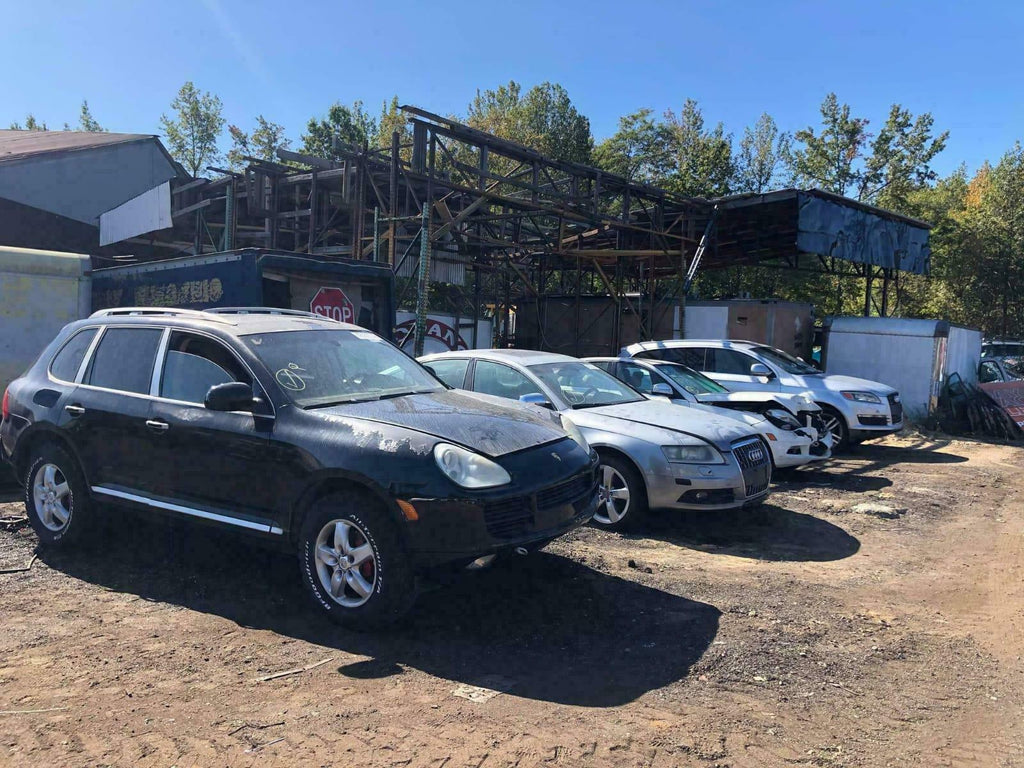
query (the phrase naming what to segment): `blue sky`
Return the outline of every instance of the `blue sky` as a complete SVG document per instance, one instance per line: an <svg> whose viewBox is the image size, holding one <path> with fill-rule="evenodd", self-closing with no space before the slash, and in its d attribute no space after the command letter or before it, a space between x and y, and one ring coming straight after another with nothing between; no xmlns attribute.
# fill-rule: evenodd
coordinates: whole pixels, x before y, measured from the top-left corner
<svg viewBox="0 0 1024 768"><path fill-rule="evenodd" d="M402 100L439 113L462 113L476 91L514 79L527 86L548 80L564 84L577 107L589 117L597 140L613 133L619 116L641 107L677 110L687 96L698 100L709 122L721 121L737 136L765 110L787 131L817 123L817 107L830 89L878 126L895 100L915 112L932 111L938 128L952 131L948 147L935 166L946 173L963 161L973 170L985 159L996 160L1024 135L1024 5L1012 0L983 2L788 2L765 0L718 2L432 2L277 2L218 0L136 1L119 0L7 2L0 27L0 127L33 113L52 128L77 122L80 100L87 98L97 120L113 131L159 133L158 120L185 79L222 97L226 119L248 129L257 113L284 124L295 141L309 116L324 112L331 102L362 99L375 114L381 101L397 93Z"/></svg>

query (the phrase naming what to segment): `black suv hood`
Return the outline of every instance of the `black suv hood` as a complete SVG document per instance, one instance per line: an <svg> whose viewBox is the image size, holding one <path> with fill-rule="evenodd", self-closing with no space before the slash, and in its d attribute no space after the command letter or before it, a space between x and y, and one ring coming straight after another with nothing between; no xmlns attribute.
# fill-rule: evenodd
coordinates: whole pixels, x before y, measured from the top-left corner
<svg viewBox="0 0 1024 768"><path fill-rule="evenodd" d="M338 405L309 412L362 420L408 428L468 447L487 456L495 457L565 438L565 433L552 417L525 406L510 405L501 399L458 390L444 390L431 393L417 394L382 400Z"/></svg>

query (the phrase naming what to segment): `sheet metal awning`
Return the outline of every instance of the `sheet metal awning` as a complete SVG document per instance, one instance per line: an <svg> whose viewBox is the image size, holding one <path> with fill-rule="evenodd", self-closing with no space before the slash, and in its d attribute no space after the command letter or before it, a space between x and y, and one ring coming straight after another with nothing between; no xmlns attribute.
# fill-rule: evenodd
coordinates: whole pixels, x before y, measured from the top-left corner
<svg viewBox="0 0 1024 768"><path fill-rule="evenodd" d="M924 222L817 189L805 190L787 189L771 193L734 196L708 201L718 206L714 246L705 258L704 268L720 268L740 263L747 264L804 254L826 257L918 274L926 274L930 268L929 224Z"/></svg>

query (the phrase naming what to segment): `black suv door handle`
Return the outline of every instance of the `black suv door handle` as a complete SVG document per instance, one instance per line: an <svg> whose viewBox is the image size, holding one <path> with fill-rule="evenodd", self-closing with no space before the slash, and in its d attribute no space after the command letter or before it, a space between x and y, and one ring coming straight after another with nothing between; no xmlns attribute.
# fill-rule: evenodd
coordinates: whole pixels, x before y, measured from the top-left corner
<svg viewBox="0 0 1024 768"><path fill-rule="evenodd" d="M77 405L73 405L69 404L64 406L64 410L73 417L77 417L83 415L85 412L85 408L81 406Z"/></svg>
<svg viewBox="0 0 1024 768"><path fill-rule="evenodd" d="M148 428L154 431L161 432L165 431L169 429L169 425L167 422L160 420L147 420L145 423Z"/></svg>

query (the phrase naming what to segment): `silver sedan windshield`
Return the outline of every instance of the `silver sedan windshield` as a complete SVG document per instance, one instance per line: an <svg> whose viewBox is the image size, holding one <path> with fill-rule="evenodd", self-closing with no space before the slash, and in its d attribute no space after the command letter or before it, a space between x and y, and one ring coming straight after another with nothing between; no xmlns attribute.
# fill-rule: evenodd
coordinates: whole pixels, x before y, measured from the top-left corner
<svg viewBox="0 0 1024 768"><path fill-rule="evenodd" d="M643 397L630 387L594 365L577 361L531 365L528 369L550 389L559 394L574 408L595 407L641 401Z"/></svg>

